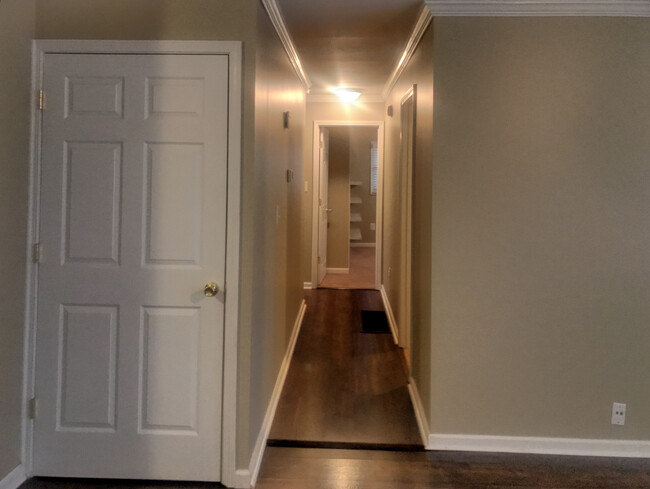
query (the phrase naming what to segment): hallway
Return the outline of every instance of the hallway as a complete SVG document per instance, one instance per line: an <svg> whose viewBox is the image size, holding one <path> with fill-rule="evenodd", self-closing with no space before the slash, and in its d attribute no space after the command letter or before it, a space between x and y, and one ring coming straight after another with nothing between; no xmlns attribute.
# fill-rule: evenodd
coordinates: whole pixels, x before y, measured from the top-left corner
<svg viewBox="0 0 650 489"><path fill-rule="evenodd" d="M361 310L382 311L383 307L379 292L364 290L341 290L317 289L309 293L307 310L270 435L269 445L282 446L303 446L362 448L386 448L406 450L422 449L422 443L408 391L408 383L403 358L390 333L362 333Z"/></svg>

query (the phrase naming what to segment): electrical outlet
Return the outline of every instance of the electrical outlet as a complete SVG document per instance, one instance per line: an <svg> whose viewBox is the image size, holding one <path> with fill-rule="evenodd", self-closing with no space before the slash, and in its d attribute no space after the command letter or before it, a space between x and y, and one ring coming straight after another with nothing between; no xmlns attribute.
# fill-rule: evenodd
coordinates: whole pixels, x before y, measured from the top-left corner
<svg viewBox="0 0 650 489"><path fill-rule="evenodd" d="M624 425L625 423L626 408L626 404L622 403L618 403L614 402L612 409L612 416L611 423L614 425Z"/></svg>
<svg viewBox="0 0 650 489"><path fill-rule="evenodd" d="M375 231L376 230L376 226L375 223L370 223L370 229L371 231Z"/></svg>

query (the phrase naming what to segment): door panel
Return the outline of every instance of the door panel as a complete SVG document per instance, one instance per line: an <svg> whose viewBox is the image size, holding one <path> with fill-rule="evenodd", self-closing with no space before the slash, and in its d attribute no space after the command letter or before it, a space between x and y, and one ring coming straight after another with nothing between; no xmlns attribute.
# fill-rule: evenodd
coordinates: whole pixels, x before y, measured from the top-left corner
<svg viewBox="0 0 650 489"><path fill-rule="evenodd" d="M65 262L78 261L88 263L101 263L118 264L119 250L118 243L120 224L122 149L121 143L75 142L64 142L65 161L64 166L64 204L66 212L64 220Z"/></svg>
<svg viewBox="0 0 650 489"><path fill-rule="evenodd" d="M141 387L140 431L159 432L171 431L193 435L197 432L198 391L200 323L199 308L148 308L143 310L142 372ZM183 362L170 362L169 358L182 358Z"/></svg>
<svg viewBox="0 0 650 489"><path fill-rule="evenodd" d="M117 324L119 311L117 306L85 306L61 305L61 316L60 346L61 372L59 389L60 395L59 399L57 427L60 431L102 431L114 433L116 426L116 415L115 411L116 399ZM86 369L89 365L93 366L92 370Z"/></svg>
<svg viewBox="0 0 650 489"><path fill-rule="evenodd" d="M204 169L203 144L146 144L147 159L145 183L147 203L146 207L147 225L145 231L146 252L145 263L151 265L173 264L180 265L200 265L200 238L202 226L201 204L203 199L201 191L201 183L204 177ZM174 195L174 199L169 199L168 195Z"/></svg>
<svg viewBox="0 0 650 489"><path fill-rule="evenodd" d="M47 54L44 61L44 90L48 99L42 122L40 220L39 236L44 254L38 269L35 387L40 409L34 425L34 474L46 476L200 480L217 481L220 477L221 413L224 295L204 296L203 285L213 280L223 287L225 270L228 86L228 58L220 55L115 55Z"/></svg>

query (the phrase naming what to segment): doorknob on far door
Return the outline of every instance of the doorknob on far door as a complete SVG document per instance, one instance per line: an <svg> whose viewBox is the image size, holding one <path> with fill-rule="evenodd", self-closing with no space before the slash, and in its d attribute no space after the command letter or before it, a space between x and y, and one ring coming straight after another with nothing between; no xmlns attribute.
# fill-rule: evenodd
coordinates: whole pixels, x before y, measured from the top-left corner
<svg viewBox="0 0 650 489"><path fill-rule="evenodd" d="M333 210L330 208L324 208L323 210L327 212L331 212Z"/></svg>
<svg viewBox="0 0 650 489"><path fill-rule="evenodd" d="M210 297L216 296L219 291L219 288L215 282L208 282L204 287L204 292L205 296Z"/></svg>

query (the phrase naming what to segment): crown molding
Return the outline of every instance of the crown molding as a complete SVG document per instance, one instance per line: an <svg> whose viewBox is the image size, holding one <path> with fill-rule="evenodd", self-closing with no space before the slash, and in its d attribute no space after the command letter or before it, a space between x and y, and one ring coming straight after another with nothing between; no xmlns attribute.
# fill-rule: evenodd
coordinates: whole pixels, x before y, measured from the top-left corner
<svg viewBox="0 0 650 489"><path fill-rule="evenodd" d="M307 103L342 103L339 97L333 93L315 92L313 93L308 93L306 97ZM383 103L384 99L380 93L367 92L363 92L356 103Z"/></svg>
<svg viewBox="0 0 650 489"><path fill-rule="evenodd" d="M283 45L291 63L296 73L308 93L311 87L311 82L303 67L299 57L294 43L287 29L280 9L277 0L261 0L270 20L274 27Z"/></svg>
<svg viewBox="0 0 650 489"><path fill-rule="evenodd" d="M650 0L530 0L425 0L425 4L434 16L634 16L643 17L650 16Z"/></svg>
<svg viewBox="0 0 650 489"><path fill-rule="evenodd" d="M421 9L420 14L412 31L411 35L399 60L389 77L383 89L382 94L384 100L388 100L388 97L395 84L409 62L414 53L416 48L430 23L433 17L432 10L425 4Z"/></svg>

